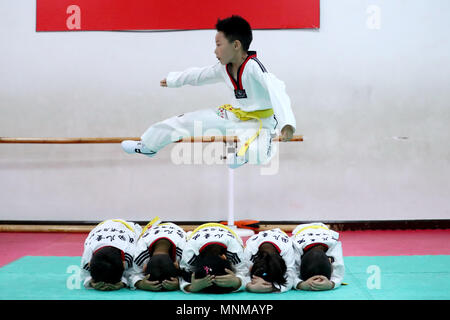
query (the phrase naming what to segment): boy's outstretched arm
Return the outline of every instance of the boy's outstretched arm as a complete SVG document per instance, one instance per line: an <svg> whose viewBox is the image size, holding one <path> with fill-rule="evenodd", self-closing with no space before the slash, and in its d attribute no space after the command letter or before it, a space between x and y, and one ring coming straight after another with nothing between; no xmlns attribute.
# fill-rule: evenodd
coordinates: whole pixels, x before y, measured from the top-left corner
<svg viewBox="0 0 450 320"><path fill-rule="evenodd" d="M170 72L166 78L160 81L160 85L164 87L177 88L186 85L198 86L202 85L211 84L224 81L220 71L220 63L214 65L200 68L190 68L185 70L181 72Z"/></svg>

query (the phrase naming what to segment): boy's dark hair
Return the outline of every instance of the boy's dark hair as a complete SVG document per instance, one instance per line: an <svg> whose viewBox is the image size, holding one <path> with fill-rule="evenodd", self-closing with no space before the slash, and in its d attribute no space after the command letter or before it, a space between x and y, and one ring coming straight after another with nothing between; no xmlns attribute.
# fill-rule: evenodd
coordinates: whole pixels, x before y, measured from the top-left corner
<svg viewBox="0 0 450 320"><path fill-rule="evenodd" d="M233 15L229 17L222 20L218 19L216 26L216 30L219 32L223 32L228 41L231 42L238 40L241 42L242 47L245 52L248 52L251 43L253 38L252 35L252 30L249 23L241 17L237 15Z"/></svg>
<svg viewBox="0 0 450 320"><path fill-rule="evenodd" d="M120 249L113 247L110 246L101 248L94 253L91 258L89 267L91 276L94 282L102 282L114 284L121 281L122 275L124 271L124 267L122 257L122 252Z"/></svg>
<svg viewBox="0 0 450 320"><path fill-rule="evenodd" d="M283 258L277 253L270 253L259 251L254 261L254 263L251 269L250 274L252 276L254 275L263 278L265 281L278 284L279 285L283 285L288 281L285 275L287 270L286 264Z"/></svg>
<svg viewBox="0 0 450 320"><path fill-rule="evenodd" d="M180 274L179 269L176 268L169 254L160 254L156 255L153 255L150 259L148 263L146 268L145 275L150 274L149 281L158 281L162 282L164 280L170 280L171 277L178 277Z"/></svg>
<svg viewBox="0 0 450 320"><path fill-rule="evenodd" d="M320 275L324 276L328 279L330 279L332 271L332 267L328 257L323 250L317 250L311 249L305 253L301 258L300 274L300 278L305 281L313 276Z"/></svg>
<svg viewBox="0 0 450 320"><path fill-rule="evenodd" d="M200 253L200 256L219 256L225 254L226 254L227 250L226 247L216 243L211 243L202 248L202 249Z"/></svg>

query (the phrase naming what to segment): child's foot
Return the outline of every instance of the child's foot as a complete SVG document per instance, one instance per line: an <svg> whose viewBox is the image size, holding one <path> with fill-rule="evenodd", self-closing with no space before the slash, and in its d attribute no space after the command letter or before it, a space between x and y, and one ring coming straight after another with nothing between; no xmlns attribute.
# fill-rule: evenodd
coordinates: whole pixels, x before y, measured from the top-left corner
<svg viewBox="0 0 450 320"><path fill-rule="evenodd" d="M125 140L121 142L121 143L123 150L129 154L138 153L145 155L149 157L153 157L156 153L156 152L149 149L140 141L126 140Z"/></svg>

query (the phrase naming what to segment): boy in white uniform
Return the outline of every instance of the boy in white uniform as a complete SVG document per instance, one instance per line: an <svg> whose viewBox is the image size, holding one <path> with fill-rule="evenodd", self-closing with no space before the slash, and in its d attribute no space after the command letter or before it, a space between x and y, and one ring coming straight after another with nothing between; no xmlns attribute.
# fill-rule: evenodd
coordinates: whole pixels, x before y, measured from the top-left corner
<svg viewBox="0 0 450 320"><path fill-rule="evenodd" d="M150 222L144 229L137 243L134 264L134 272L131 281L138 289L156 291L166 290L170 291L179 289L179 283L178 276L180 276L179 268L179 264L186 241L186 232L180 227L173 223L161 223L158 217Z"/></svg>
<svg viewBox="0 0 450 320"><path fill-rule="evenodd" d="M285 292L291 290L296 277L295 270L295 254L292 242L288 235L280 229L276 228L270 230L262 231L250 237L246 242L246 246L244 252L249 268L252 281L247 284L247 290L251 292Z"/></svg>
<svg viewBox="0 0 450 320"><path fill-rule="evenodd" d="M325 224L321 223L299 224L292 232L292 239L296 253L296 269L298 276L294 284L294 288L301 290L327 290L339 287L342 283L344 277L345 271L343 256L342 245L339 240L339 233L329 229Z"/></svg>
<svg viewBox="0 0 450 320"><path fill-rule="evenodd" d="M104 291L111 290L117 290L124 287L135 288L129 279L132 275L135 246L142 229L138 224L119 219L111 219L98 224L88 235L84 244L84 249L81 262L81 279L85 287Z"/></svg>
<svg viewBox="0 0 450 320"><path fill-rule="evenodd" d="M129 153L140 153L152 157L163 147L184 137L194 135L195 125L201 123L203 130L216 129L220 131L222 135L235 135L239 138L241 145L234 155L232 161L227 160L230 167L235 168L250 161L255 164L265 164L269 162L276 152L272 139L276 134L276 130L281 130L281 137L283 141L292 139L296 124L289 97L286 92L284 83L268 72L258 59L256 52L248 50L252 39L252 33L250 25L242 18L237 15L223 20L219 20L217 24L216 47L215 54L220 63L202 68L191 68L181 72L172 72L161 82L161 86L173 88L189 85L196 86L224 82L232 93L231 104L224 105L216 109L208 109L182 114L154 124L143 134L140 141L122 141L122 148Z"/></svg>
<svg viewBox="0 0 450 320"><path fill-rule="evenodd" d="M221 292L234 292L243 290L249 281L247 264L244 258L244 246L241 238L237 235L229 227L216 223L208 223L201 225L188 235L187 241L182 256L180 267L184 272L190 275L181 280L180 289L185 292L198 292L203 291L211 286L216 287L216 289L225 289ZM220 268L220 264L216 261L222 261L228 265L225 271L221 274L216 273L215 267ZM200 279L195 275L201 271L206 270L206 275ZM211 261L214 267L210 266Z"/></svg>

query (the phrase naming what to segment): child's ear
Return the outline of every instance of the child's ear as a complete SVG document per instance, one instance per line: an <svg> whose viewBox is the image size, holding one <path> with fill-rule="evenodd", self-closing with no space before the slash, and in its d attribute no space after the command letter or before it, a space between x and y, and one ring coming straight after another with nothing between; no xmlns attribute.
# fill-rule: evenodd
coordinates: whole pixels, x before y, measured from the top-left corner
<svg viewBox="0 0 450 320"><path fill-rule="evenodd" d="M233 43L233 45L235 49L239 49L241 46L241 42L239 40L235 40Z"/></svg>
<svg viewBox="0 0 450 320"><path fill-rule="evenodd" d="M181 269L179 267L179 263L180 262L176 261L175 260L174 265L176 269Z"/></svg>

